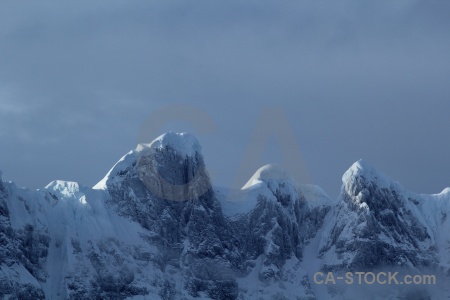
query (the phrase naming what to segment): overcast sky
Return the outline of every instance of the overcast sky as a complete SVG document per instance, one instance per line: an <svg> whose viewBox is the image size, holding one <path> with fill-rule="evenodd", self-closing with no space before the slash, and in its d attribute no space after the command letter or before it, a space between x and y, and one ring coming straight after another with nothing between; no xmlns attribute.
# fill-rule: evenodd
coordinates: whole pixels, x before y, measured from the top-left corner
<svg viewBox="0 0 450 300"><path fill-rule="evenodd" d="M272 162L295 168L305 175L304 180L320 185L334 198L339 193L342 174L354 161L363 158L411 190L421 193L438 193L450 183L450 1L395 1L145 1L78 1L50 2L0 1L0 168L3 172L3 180L14 180L20 187L41 188L54 179L73 180L85 185L95 185L120 157L144 140L150 141L165 130L193 132L202 144L207 167L217 185L230 186L243 185L259 166ZM186 116L182 118L179 111L186 111ZM286 154L286 148L296 152Z"/></svg>

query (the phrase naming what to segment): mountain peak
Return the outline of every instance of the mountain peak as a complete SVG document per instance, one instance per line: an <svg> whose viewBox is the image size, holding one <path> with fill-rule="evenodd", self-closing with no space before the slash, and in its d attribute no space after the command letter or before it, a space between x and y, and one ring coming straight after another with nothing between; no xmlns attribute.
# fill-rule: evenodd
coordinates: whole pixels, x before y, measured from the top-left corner
<svg viewBox="0 0 450 300"><path fill-rule="evenodd" d="M390 187L392 182L388 177L374 167L368 162L365 160L361 159L352 164L352 166L343 174L342 181L345 186L354 182L358 178L363 178L368 181L377 182L377 185L381 187Z"/></svg>
<svg viewBox="0 0 450 300"><path fill-rule="evenodd" d="M373 166L367 161L363 159L359 159L359 160L353 163L347 171L347 172L351 172L353 174L371 174L373 175L378 173L374 166Z"/></svg>
<svg viewBox="0 0 450 300"><path fill-rule="evenodd" d="M79 193L80 191L80 187L78 183L76 182L60 180L55 180L51 182L44 189L59 193L64 196L66 197L70 197Z"/></svg>
<svg viewBox="0 0 450 300"><path fill-rule="evenodd" d="M182 200L195 199L202 195L210 190L210 180L205 168L203 157L201 154L201 147L198 141L192 134L169 132L160 136L149 144L139 144L135 152L136 162L135 169L141 182L145 185L148 190L167 200Z"/></svg>
<svg viewBox="0 0 450 300"><path fill-rule="evenodd" d="M446 188L442 190L440 194L442 195L446 194L450 194L450 187L446 187ZM1 172L0 175L1 177Z"/></svg>
<svg viewBox="0 0 450 300"><path fill-rule="evenodd" d="M139 174L139 178L144 181L147 188L153 187L149 180L158 186L162 183L167 183L167 189L183 189L186 183L191 181L193 175L196 180L206 180L209 184L209 179L204 168L203 156L201 154L201 147L194 135L185 132L181 133L172 132L168 132L158 137L149 143L138 144L135 150L130 151L119 160L102 180L94 186L94 189L107 189L108 185L121 183L124 179L126 174L130 174L135 171ZM201 170L199 173L191 172ZM189 170L182 169L187 167ZM190 166L183 165L186 163ZM166 174L161 177L162 173ZM155 179L151 179L152 175ZM159 187L158 190L163 187Z"/></svg>
<svg viewBox="0 0 450 300"><path fill-rule="evenodd" d="M245 189L250 187L259 182L267 182L271 180L293 181L288 172L284 168L279 165L275 164L267 164L257 170L254 174L242 188Z"/></svg>
<svg viewBox="0 0 450 300"><path fill-rule="evenodd" d="M195 152L201 154L201 147L198 141L195 136L189 133L185 132L181 133L172 132L168 132L163 134L148 144L139 144L136 149L139 152L143 151L149 148L154 150L159 149L163 149L167 147L171 148L181 155L184 156L195 156Z"/></svg>

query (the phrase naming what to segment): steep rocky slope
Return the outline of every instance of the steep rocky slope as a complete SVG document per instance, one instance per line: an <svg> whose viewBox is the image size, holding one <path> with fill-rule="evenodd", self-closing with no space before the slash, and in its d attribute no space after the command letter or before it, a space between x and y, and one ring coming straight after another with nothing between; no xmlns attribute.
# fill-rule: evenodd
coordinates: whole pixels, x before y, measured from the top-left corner
<svg viewBox="0 0 450 300"><path fill-rule="evenodd" d="M147 144L142 144L122 157L101 181L92 188L65 181L54 181L42 189L35 191L16 187L14 183L0 180L0 299L350 299L361 297L356 287L324 286L313 281L315 272L348 272L398 269L413 272L440 272L446 281L450 268L450 219L450 188L437 195L421 195L410 192L363 161L358 161L344 173L342 191L337 200L331 200L318 186L297 184L277 165L262 166L241 190L214 187L209 178L198 141L191 134L170 132ZM450 295L444 288L436 296L432 287L413 292L397 287L380 289L382 298L397 299L414 294L417 300Z"/></svg>

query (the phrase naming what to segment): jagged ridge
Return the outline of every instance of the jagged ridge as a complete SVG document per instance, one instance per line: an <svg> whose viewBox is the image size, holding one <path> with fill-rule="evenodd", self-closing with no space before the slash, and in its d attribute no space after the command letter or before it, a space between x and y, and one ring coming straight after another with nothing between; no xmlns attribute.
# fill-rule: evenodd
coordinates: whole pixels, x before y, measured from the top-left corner
<svg viewBox="0 0 450 300"><path fill-rule="evenodd" d="M358 161L344 174L342 191L337 201L331 201L319 187L301 185L292 181L287 173L278 166L269 165L259 169L242 190L236 191L216 188L210 182L198 141L190 134L167 133L149 144L143 144L126 154L93 189L72 182L54 181L42 190L34 191L19 189L12 183L0 182L0 296L15 299L31 295L35 299L51 298L56 299L123 299L136 296L166 299L254 299L265 298L312 299L330 295L312 281L313 272L321 270L372 270L377 267L396 266L415 268L429 267L450 270L449 239L446 234L450 228L447 216L450 210L450 189L436 195L419 195L407 191L398 183L388 178L364 161Z"/></svg>

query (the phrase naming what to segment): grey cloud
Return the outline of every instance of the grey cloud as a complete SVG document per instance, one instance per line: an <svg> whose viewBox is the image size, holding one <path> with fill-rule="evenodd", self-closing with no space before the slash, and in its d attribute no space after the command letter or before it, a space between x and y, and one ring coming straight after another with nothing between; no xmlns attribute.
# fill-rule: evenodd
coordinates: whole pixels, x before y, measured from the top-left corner
<svg viewBox="0 0 450 300"><path fill-rule="evenodd" d="M448 80L450 73L449 3L441 1L379 1L371 3L354 1L248 2L114 2L85 2L45 3L2 2L0 12L0 89L8 92L0 92L0 167L4 172L3 177L34 188L60 177L91 184L100 179L120 156L135 146L141 126L150 114L165 105L180 103L204 109L217 123L215 133L200 136L208 165L218 184L230 185L236 176L244 178L253 172L250 165L246 174L236 174L262 108L275 105L286 112L313 180L333 195L338 192L342 173L354 160L365 158L412 189L421 192L437 192L450 184L449 144L444 137L450 125L446 112L450 109ZM283 161L275 145L269 145L264 158L273 162ZM163 126L164 130L195 130L190 124L173 122Z"/></svg>

